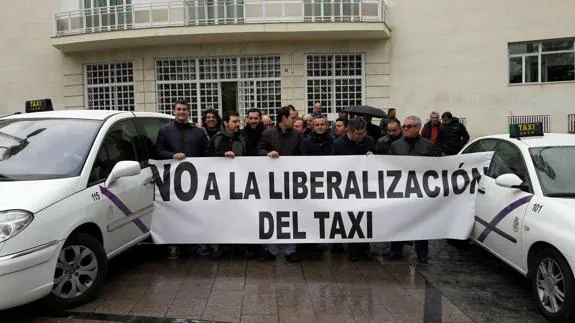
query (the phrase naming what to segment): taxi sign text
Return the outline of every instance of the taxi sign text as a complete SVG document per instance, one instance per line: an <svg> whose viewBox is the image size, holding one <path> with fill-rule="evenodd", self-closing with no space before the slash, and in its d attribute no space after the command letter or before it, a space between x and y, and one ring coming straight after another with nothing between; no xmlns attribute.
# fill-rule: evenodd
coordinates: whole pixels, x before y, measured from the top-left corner
<svg viewBox="0 0 575 323"><path fill-rule="evenodd" d="M509 127L510 138L515 138L524 137L537 136L544 136L543 129L543 125L540 121L535 123L525 123L511 124Z"/></svg>

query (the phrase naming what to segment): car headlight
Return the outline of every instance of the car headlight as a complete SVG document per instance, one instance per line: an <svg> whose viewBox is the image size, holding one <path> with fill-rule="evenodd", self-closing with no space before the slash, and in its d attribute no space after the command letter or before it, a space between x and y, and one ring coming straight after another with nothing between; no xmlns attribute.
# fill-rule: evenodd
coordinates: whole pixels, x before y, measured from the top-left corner
<svg viewBox="0 0 575 323"><path fill-rule="evenodd" d="M0 243L1 243L13 237L26 228L30 224L33 219L33 215L29 212L22 210L10 210L8 211L0 211Z"/></svg>

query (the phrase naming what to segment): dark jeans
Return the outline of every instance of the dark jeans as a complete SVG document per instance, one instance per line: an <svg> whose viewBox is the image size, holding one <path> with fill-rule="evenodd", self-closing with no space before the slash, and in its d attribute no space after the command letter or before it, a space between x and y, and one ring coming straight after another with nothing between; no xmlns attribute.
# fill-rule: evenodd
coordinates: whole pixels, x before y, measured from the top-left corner
<svg viewBox="0 0 575 323"><path fill-rule="evenodd" d="M418 257L427 257L428 255L428 240L419 240L415 241L415 250L417 254ZM391 242L391 252L400 255L404 254L403 253L403 247L404 243L405 242L402 241L398 242Z"/></svg>

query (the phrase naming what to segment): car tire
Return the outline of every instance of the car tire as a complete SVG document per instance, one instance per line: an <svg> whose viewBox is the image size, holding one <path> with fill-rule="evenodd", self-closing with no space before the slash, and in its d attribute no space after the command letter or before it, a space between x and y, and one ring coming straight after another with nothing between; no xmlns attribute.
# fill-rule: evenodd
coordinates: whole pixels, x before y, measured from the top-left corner
<svg viewBox="0 0 575 323"><path fill-rule="evenodd" d="M62 248L59 254L54 274L54 284L51 292L44 300L44 305L49 309L63 310L79 306L95 300L102 290L107 272L107 257L102 245L99 241L92 236L87 234L74 234L67 239Z"/></svg>
<svg viewBox="0 0 575 323"><path fill-rule="evenodd" d="M573 273L568 263L559 251L554 248L545 248L537 253L531 265L530 270L533 296L537 304L539 309L544 315L548 319L552 322L571 322L575 321L575 312L573 308L575 297L575 281L573 277ZM559 304L561 293L563 294L563 301ZM553 303L553 299L555 302L555 307Z"/></svg>

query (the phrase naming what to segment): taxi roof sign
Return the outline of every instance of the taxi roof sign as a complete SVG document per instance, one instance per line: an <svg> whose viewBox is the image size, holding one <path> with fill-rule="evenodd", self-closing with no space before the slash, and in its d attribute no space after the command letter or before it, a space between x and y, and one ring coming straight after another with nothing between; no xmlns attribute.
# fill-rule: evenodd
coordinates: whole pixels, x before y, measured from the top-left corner
<svg viewBox="0 0 575 323"><path fill-rule="evenodd" d="M529 123L518 123L509 125L509 132L510 138L532 137L537 136L544 136L543 126L543 122L533 122Z"/></svg>
<svg viewBox="0 0 575 323"><path fill-rule="evenodd" d="M25 104L25 112L28 113L37 112L50 111L54 111L51 99L42 99L40 100L36 100L26 101Z"/></svg>

